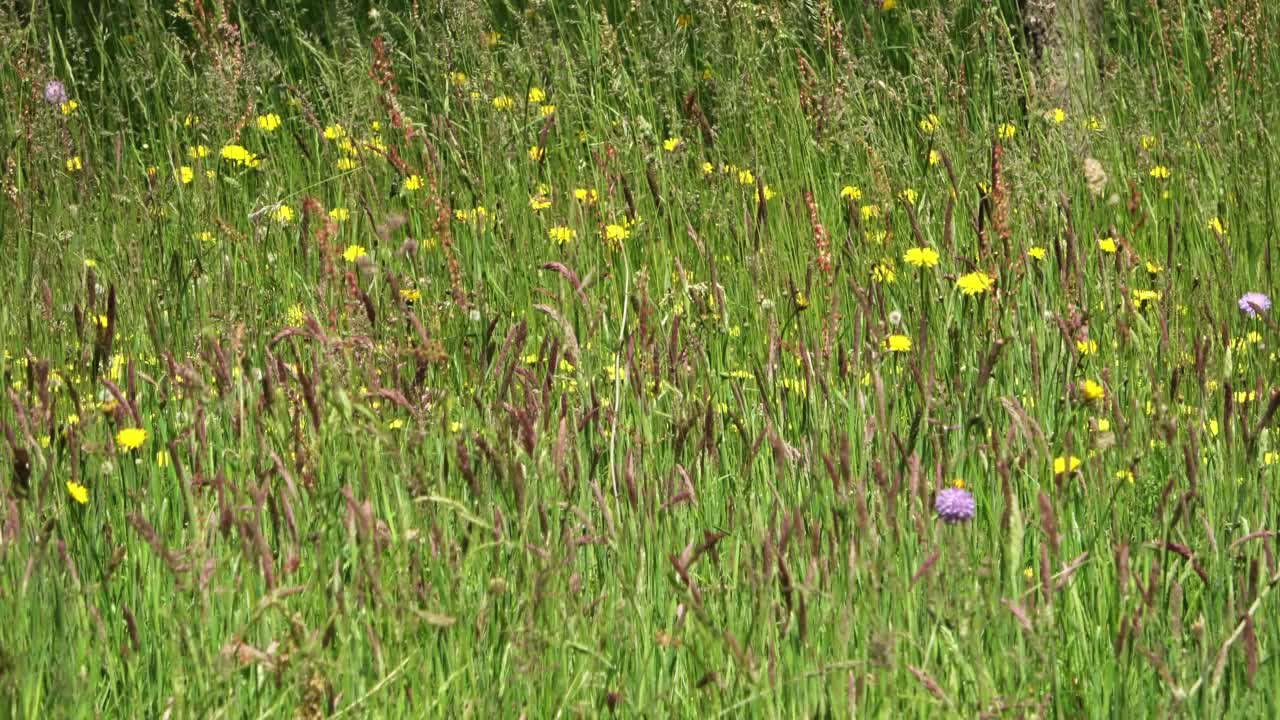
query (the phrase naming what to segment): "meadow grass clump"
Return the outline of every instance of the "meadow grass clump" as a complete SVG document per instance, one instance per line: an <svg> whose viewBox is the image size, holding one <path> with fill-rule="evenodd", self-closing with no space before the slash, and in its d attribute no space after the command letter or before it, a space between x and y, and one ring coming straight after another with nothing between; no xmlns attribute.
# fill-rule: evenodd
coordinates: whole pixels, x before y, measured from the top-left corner
<svg viewBox="0 0 1280 720"><path fill-rule="evenodd" d="M575 716L1274 716L1279 467L1275 248L1280 16L1272 5L1244 0L1211 8L1093 7L1068 38L1051 17L1024 17L1021 3L616 3L112 2L49 1L1 9L0 285L0 433L0 707L4 716L306 717Z"/></svg>

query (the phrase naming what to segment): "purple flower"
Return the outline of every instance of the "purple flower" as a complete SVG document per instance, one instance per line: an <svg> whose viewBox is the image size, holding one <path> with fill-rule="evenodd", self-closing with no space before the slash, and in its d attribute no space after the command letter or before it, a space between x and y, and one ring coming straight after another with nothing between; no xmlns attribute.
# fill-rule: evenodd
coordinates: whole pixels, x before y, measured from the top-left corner
<svg viewBox="0 0 1280 720"><path fill-rule="evenodd" d="M68 97L65 86L60 80L51 80L45 85L44 92L44 98L51 106L58 107L67 101Z"/></svg>
<svg viewBox="0 0 1280 720"><path fill-rule="evenodd" d="M959 523L968 521L974 517L976 509L976 503L972 494L967 490L959 488L947 488L938 493L935 504L936 511L941 519L948 523Z"/></svg>
<svg viewBox="0 0 1280 720"><path fill-rule="evenodd" d="M1270 298L1263 293L1257 292L1247 292L1238 301L1238 305L1240 309L1251 317L1255 317L1270 310L1272 304Z"/></svg>

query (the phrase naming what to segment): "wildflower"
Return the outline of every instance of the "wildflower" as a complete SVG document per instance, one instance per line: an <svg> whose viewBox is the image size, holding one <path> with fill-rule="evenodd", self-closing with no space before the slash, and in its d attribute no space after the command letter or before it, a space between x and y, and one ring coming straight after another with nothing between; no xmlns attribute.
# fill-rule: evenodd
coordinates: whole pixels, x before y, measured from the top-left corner
<svg viewBox="0 0 1280 720"><path fill-rule="evenodd" d="M1141 309L1147 304L1157 301L1161 298L1161 294L1157 291L1148 289L1133 289L1131 295L1135 309Z"/></svg>
<svg viewBox="0 0 1280 720"><path fill-rule="evenodd" d="M549 229L548 234L550 239L558 245L564 245L572 241L576 238L576 230L565 226L556 226Z"/></svg>
<svg viewBox="0 0 1280 720"><path fill-rule="evenodd" d="M967 490L961 488L953 487L942 490L938 493L935 503L935 509L940 519L950 524L954 524L969 521L974 517L976 510L976 503L973 495Z"/></svg>
<svg viewBox="0 0 1280 720"><path fill-rule="evenodd" d="M293 304L286 310L286 322L288 326L296 327L300 327L304 325L306 318L304 310L300 304Z"/></svg>
<svg viewBox="0 0 1280 720"><path fill-rule="evenodd" d="M194 178L194 172L192 168L188 166L181 166L179 169L179 179L182 184L190 184Z"/></svg>
<svg viewBox="0 0 1280 720"><path fill-rule="evenodd" d="M1093 340L1085 339L1076 341L1076 345L1078 352L1082 355L1089 355L1096 354L1098 350L1098 343Z"/></svg>
<svg viewBox="0 0 1280 720"><path fill-rule="evenodd" d="M880 207L876 204L871 204L862 206L861 205L860 212L861 217L864 222L880 216Z"/></svg>
<svg viewBox="0 0 1280 720"><path fill-rule="evenodd" d="M294 220L296 215L293 209L287 205L281 204L273 210L272 217L276 222L282 225L288 225Z"/></svg>
<svg viewBox="0 0 1280 720"><path fill-rule="evenodd" d="M676 25L678 29L687 29L692 23L692 16L687 14L681 14L676 16Z"/></svg>
<svg viewBox="0 0 1280 720"><path fill-rule="evenodd" d="M605 229L605 240L608 245L616 249L620 246L622 242L629 238L630 232L628 228L623 225L615 224L608 224Z"/></svg>
<svg viewBox="0 0 1280 720"><path fill-rule="evenodd" d="M415 288L401 288L399 292L400 297L405 303L411 305L419 301L421 297L421 293L419 289Z"/></svg>
<svg viewBox="0 0 1280 720"><path fill-rule="evenodd" d="M514 100L510 97L506 95L500 95L493 98L492 103L494 109L498 111L508 111L513 109L515 105Z"/></svg>
<svg viewBox="0 0 1280 720"><path fill-rule="evenodd" d="M539 107L540 116L545 118L555 114L557 107L555 104L544 104Z"/></svg>
<svg viewBox="0 0 1280 720"><path fill-rule="evenodd" d="M545 148L535 145L529 148L527 152L529 159L536 162L542 160L545 156Z"/></svg>
<svg viewBox="0 0 1280 720"><path fill-rule="evenodd" d="M938 165L941 161L941 154L936 150L931 149L928 153L928 163L930 166L934 166Z"/></svg>
<svg viewBox="0 0 1280 720"><path fill-rule="evenodd" d="M272 132L279 128L281 124L281 119L279 115L274 113L270 113L265 115L259 115L256 119L258 128L265 132Z"/></svg>
<svg viewBox="0 0 1280 720"><path fill-rule="evenodd" d="M1269 311L1272 303L1268 296L1259 292L1247 292L1238 301L1238 307L1244 312L1251 317L1256 317Z"/></svg>
<svg viewBox="0 0 1280 720"><path fill-rule="evenodd" d="M530 104L538 104L544 101L546 97L545 93L541 88L533 87L528 90L527 99Z"/></svg>
<svg viewBox="0 0 1280 720"><path fill-rule="evenodd" d="M360 258L367 256L367 251L365 247L357 244L353 244L348 246L347 246L342 255L345 261L349 263L354 263Z"/></svg>
<svg viewBox="0 0 1280 720"><path fill-rule="evenodd" d="M253 168L258 166L260 162L256 155L240 145L232 144L223 147L221 151L221 157L243 167Z"/></svg>
<svg viewBox="0 0 1280 720"><path fill-rule="evenodd" d="M1149 173L1151 177L1159 179L1166 179L1170 177L1170 169L1163 165L1157 165L1152 167Z"/></svg>
<svg viewBox="0 0 1280 720"><path fill-rule="evenodd" d="M939 259L939 254L931 248L927 247L914 247L906 251L903 258L904 262L919 268L927 267L931 268L937 266Z"/></svg>
<svg viewBox="0 0 1280 720"><path fill-rule="evenodd" d="M1142 135L1140 138L1140 145L1143 150L1149 150L1156 146L1157 138L1151 135Z"/></svg>
<svg viewBox="0 0 1280 720"><path fill-rule="evenodd" d="M1040 246L1033 246L1028 250L1027 254L1033 259L1040 261L1044 260L1047 255L1046 249Z"/></svg>
<svg viewBox="0 0 1280 720"><path fill-rule="evenodd" d="M1055 475L1061 475L1070 472L1074 472L1081 466L1082 462L1077 456L1060 456L1054 459L1054 471Z"/></svg>
<svg viewBox="0 0 1280 720"><path fill-rule="evenodd" d="M1108 236L1098 240L1098 245L1099 249L1106 253L1111 254L1116 253L1118 249L1116 242L1112 237Z"/></svg>
<svg viewBox="0 0 1280 720"><path fill-rule="evenodd" d="M910 351L912 346L912 341L908 336L902 335L889 335L884 342L884 348L890 352L905 353Z"/></svg>
<svg viewBox="0 0 1280 720"><path fill-rule="evenodd" d="M184 117L183 123L184 127L188 128L200 126L201 118L193 114L189 113Z"/></svg>
<svg viewBox="0 0 1280 720"><path fill-rule="evenodd" d="M776 195L775 191L767 184L763 188L762 193L765 201L772 200Z"/></svg>
<svg viewBox="0 0 1280 720"><path fill-rule="evenodd" d="M139 448L144 444L147 438L147 433L145 429L131 427L120 430L116 436L116 441L124 450L129 451Z"/></svg>
<svg viewBox="0 0 1280 720"><path fill-rule="evenodd" d="M1160 264L1147 261L1145 264L1146 271L1151 275L1159 275L1165 269Z"/></svg>
<svg viewBox="0 0 1280 720"><path fill-rule="evenodd" d="M994 285L994 278L981 271L977 272L969 273L958 278L956 284L963 294L969 296L981 294L991 289Z"/></svg>
<svg viewBox="0 0 1280 720"><path fill-rule="evenodd" d="M323 134L326 139L336 141L346 136L345 128L340 124L335 124L324 127Z"/></svg>
<svg viewBox="0 0 1280 720"><path fill-rule="evenodd" d="M1102 132L1105 128L1105 123L1101 118L1091 115L1088 119L1086 125L1087 129L1094 132Z"/></svg>
<svg viewBox="0 0 1280 720"><path fill-rule="evenodd" d="M895 282L896 278L896 274L893 266L886 261L882 261L873 267L872 272L872 279L876 282L882 284L891 284Z"/></svg>
<svg viewBox="0 0 1280 720"><path fill-rule="evenodd" d="M194 160L203 158L208 156L208 150L207 146L200 144L187 148L187 154L189 158Z"/></svg>
<svg viewBox="0 0 1280 720"><path fill-rule="evenodd" d="M1210 230L1220 237L1226 236L1227 232L1225 226L1219 218L1215 216L1208 221L1207 225Z"/></svg>
<svg viewBox="0 0 1280 720"><path fill-rule="evenodd" d="M552 203L545 195L535 195L529 197L529 204L531 209L536 212L549 208Z"/></svg>
<svg viewBox="0 0 1280 720"><path fill-rule="evenodd" d="M1055 124L1062 124L1066 119L1066 113L1064 109L1060 107L1056 107L1046 113L1046 117Z"/></svg>
<svg viewBox="0 0 1280 720"><path fill-rule="evenodd" d="M936 114L930 113L919 121L918 125L921 131L927 134L933 134L940 126L940 120Z"/></svg>
<svg viewBox="0 0 1280 720"><path fill-rule="evenodd" d="M598 191L594 189L577 188L573 192L574 197L578 202L589 205L594 204L598 201L599 197Z"/></svg>
<svg viewBox="0 0 1280 720"><path fill-rule="evenodd" d="M1002 140L1011 140L1016 134L1017 130L1016 126L1007 122L1001 124L997 129L997 136Z"/></svg>
<svg viewBox="0 0 1280 720"><path fill-rule="evenodd" d="M1084 399L1088 402L1094 402L1105 398L1105 390L1101 384L1091 379L1086 379L1081 385L1080 389Z"/></svg>
<svg viewBox="0 0 1280 720"><path fill-rule="evenodd" d="M405 179L402 186L405 191L411 192L419 190L423 187L423 180L418 174L412 174Z"/></svg>
<svg viewBox="0 0 1280 720"><path fill-rule="evenodd" d="M65 484L69 494L74 501L82 505L87 504L89 497L88 489L83 485L68 480Z"/></svg>
<svg viewBox="0 0 1280 720"><path fill-rule="evenodd" d="M345 157L338 160L335 167L340 171L346 171L353 170L358 167L358 163L353 158Z"/></svg>
<svg viewBox="0 0 1280 720"><path fill-rule="evenodd" d="M466 73L459 71L454 71L448 75L449 80L455 85L460 87L464 87L468 84L469 79Z"/></svg>
<svg viewBox="0 0 1280 720"><path fill-rule="evenodd" d="M55 79L46 83L44 90L44 99L51 107L59 107L68 100L68 96L65 86L62 82Z"/></svg>
<svg viewBox="0 0 1280 720"><path fill-rule="evenodd" d="M485 32L483 36L483 40L486 47L492 48L498 45L502 37L502 33L495 31Z"/></svg>
<svg viewBox="0 0 1280 720"><path fill-rule="evenodd" d="M881 11L886 12L893 10L897 5L897 0L881 0L880 7Z"/></svg>
<svg viewBox="0 0 1280 720"><path fill-rule="evenodd" d="M905 202L910 205L915 205L918 195L914 189L909 187L900 192L899 197Z"/></svg>
<svg viewBox="0 0 1280 720"><path fill-rule="evenodd" d="M1263 459L1265 467L1280 463L1280 452L1267 451L1264 455Z"/></svg>
<svg viewBox="0 0 1280 720"><path fill-rule="evenodd" d="M1111 425L1109 419L1105 418L1096 418L1096 428L1098 432L1109 432Z"/></svg>
<svg viewBox="0 0 1280 720"><path fill-rule="evenodd" d="M1126 482L1132 485L1135 481L1135 477L1133 471L1126 469L1116 470L1114 475L1117 480Z"/></svg>
<svg viewBox="0 0 1280 720"><path fill-rule="evenodd" d="M753 185L755 182L755 178L752 172L748 169L741 169L737 175L739 184L744 185Z"/></svg>
<svg viewBox="0 0 1280 720"><path fill-rule="evenodd" d="M215 242L215 237L213 233L209 231L200 231L193 234L192 239L196 240L200 242L211 243Z"/></svg>
<svg viewBox="0 0 1280 720"><path fill-rule="evenodd" d="M683 142L681 138L677 137L670 137L663 141L663 147L666 152L673 152L679 148Z"/></svg>
<svg viewBox="0 0 1280 720"><path fill-rule="evenodd" d="M862 195L862 191L857 186L847 185L841 189L840 194L841 198L848 200L857 201L861 199Z"/></svg>
<svg viewBox="0 0 1280 720"><path fill-rule="evenodd" d="M69 116L74 114L77 110L79 106L77 100L68 100L60 104L60 110L64 116Z"/></svg>
<svg viewBox="0 0 1280 720"><path fill-rule="evenodd" d="M711 175L714 171L714 167L712 163L708 161L704 161L701 166L701 170L704 175Z"/></svg>
<svg viewBox="0 0 1280 720"><path fill-rule="evenodd" d="M66 169L68 173L75 173L81 171L83 168L83 164L80 156L73 156L65 161Z"/></svg>

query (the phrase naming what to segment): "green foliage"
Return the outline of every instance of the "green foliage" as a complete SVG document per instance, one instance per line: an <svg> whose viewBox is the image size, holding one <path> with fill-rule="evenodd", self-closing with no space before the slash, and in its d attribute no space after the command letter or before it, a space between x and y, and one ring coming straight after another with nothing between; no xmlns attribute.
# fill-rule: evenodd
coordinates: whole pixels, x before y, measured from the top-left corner
<svg viewBox="0 0 1280 720"><path fill-rule="evenodd" d="M54 2L0 11L1 242L2 462L0 493L0 704L5 716L698 716L1174 715L1274 716L1275 628L1276 323L1237 308L1245 291L1275 294L1274 108L1280 89L1277 10L1267 3L1106 5L1087 85L1068 98L1052 94L1028 57L1016 3L562 3ZM949 526L934 514L935 494L959 480L977 499L973 521ZM938 251L937 266L912 266L905 252L920 245ZM45 83L57 77L75 106L46 103Z"/></svg>

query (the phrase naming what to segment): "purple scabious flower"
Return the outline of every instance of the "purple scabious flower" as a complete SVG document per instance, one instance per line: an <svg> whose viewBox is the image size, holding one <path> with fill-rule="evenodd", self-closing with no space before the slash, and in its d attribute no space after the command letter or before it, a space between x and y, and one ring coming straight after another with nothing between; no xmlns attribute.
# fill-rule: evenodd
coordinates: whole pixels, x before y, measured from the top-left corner
<svg viewBox="0 0 1280 720"><path fill-rule="evenodd" d="M1263 293L1257 292L1247 292L1238 301L1238 305L1240 309L1251 317L1255 317L1270 310L1272 303L1269 297Z"/></svg>
<svg viewBox="0 0 1280 720"><path fill-rule="evenodd" d="M947 488L938 493L936 498L935 507L938 516L945 522L953 524L969 521L974 517L976 510L976 503L972 494L967 490L959 488Z"/></svg>
<svg viewBox="0 0 1280 720"><path fill-rule="evenodd" d="M67 101L68 97L65 86L61 81L55 79L46 83L44 90L44 97L47 103L55 107L60 106Z"/></svg>

